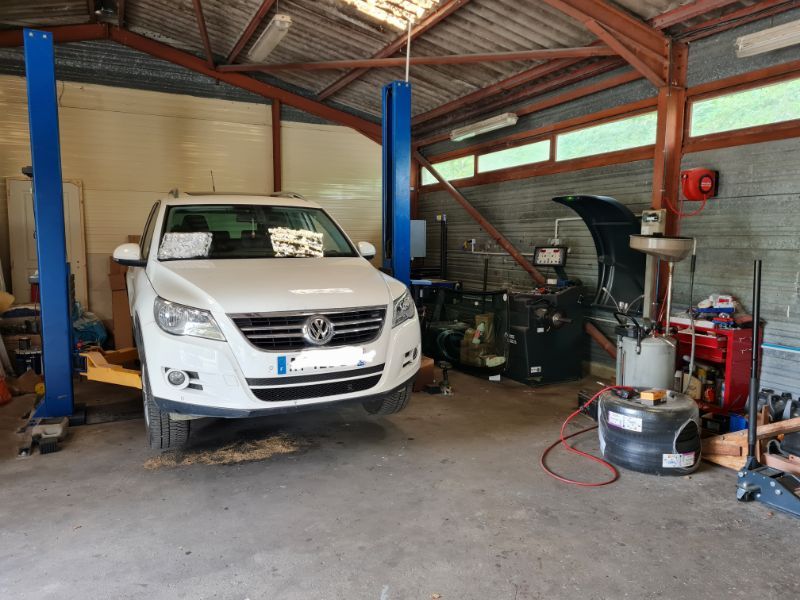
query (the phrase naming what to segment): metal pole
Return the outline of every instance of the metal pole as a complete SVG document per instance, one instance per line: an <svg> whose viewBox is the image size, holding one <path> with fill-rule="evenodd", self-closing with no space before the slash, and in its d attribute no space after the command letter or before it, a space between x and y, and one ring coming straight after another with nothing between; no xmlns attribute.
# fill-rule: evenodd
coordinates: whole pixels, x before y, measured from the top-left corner
<svg viewBox="0 0 800 600"><path fill-rule="evenodd" d="M753 298L753 332L750 387L749 391L748 434L748 458L756 459L758 400L759 370L760 307L761 279L762 260L754 260Z"/></svg>
<svg viewBox="0 0 800 600"><path fill-rule="evenodd" d="M72 329L68 282L69 278L69 267L67 263L62 177L54 58L53 33L24 28L24 51L33 178L34 213L39 275L45 393L43 401L36 410L35 417L55 417L70 416L73 411L72 353Z"/></svg>
<svg viewBox="0 0 800 600"><path fill-rule="evenodd" d="M668 265L669 273L668 277L666 297L666 305L665 328L665 335L669 335L669 331L671 323L671 310L672 292L673 280L674 262L669 260Z"/></svg>
<svg viewBox="0 0 800 600"><path fill-rule="evenodd" d="M382 149L383 173L383 239L384 267L391 269L392 276L407 285L410 284L411 251L410 244L411 228L410 224L411 214L410 198L411 193L411 86L408 82L394 81L383 87L383 145Z"/></svg>

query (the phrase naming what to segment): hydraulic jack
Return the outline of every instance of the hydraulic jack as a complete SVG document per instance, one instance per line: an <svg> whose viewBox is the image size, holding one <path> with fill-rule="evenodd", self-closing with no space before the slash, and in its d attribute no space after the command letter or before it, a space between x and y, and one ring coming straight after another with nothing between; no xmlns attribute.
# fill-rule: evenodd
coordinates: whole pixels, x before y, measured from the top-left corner
<svg viewBox="0 0 800 600"><path fill-rule="evenodd" d="M757 456L757 420L759 383L758 379L760 348L760 303L761 281L761 260L756 260L754 264L753 307L753 328L752 368L749 395L748 455L744 468L738 472L737 497L738 501L748 501L757 500L775 509L800 517L800 478L775 468L759 464Z"/></svg>

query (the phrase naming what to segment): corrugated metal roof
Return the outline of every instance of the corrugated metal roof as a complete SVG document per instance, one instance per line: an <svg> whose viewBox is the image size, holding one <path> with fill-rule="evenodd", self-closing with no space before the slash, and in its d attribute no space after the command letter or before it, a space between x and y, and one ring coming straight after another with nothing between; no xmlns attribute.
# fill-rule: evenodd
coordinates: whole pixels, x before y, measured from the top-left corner
<svg viewBox="0 0 800 600"><path fill-rule="evenodd" d="M582 46L595 40L579 23L539 0L464 0L464 5L412 42L412 54L417 56L505 51ZM288 34L268 58L271 63L316 61L371 57L403 34L398 28L360 11L354 3L343 0L279 0L271 9L236 61L246 63L248 50L277 12L291 16L293 23ZM535 66L535 61L438 66L414 66L411 70L414 114L422 113ZM126 0L125 25L133 31L200 56L204 55L192 0ZM202 4L212 49L217 61L223 63L262 4L262 0L203 0ZM0 4L0 26L77 23L89 21L88 4L85 0L4 0ZM329 100L377 117L380 113L380 88L387 82L404 77L403 69L372 69L331 96ZM268 77L271 82L297 89L310 96L316 95L347 72L343 70L325 71L284 71ZM616 0L618 6L643 19L648 19L685 4L687 0ZM380 0L377 5L393 8L412 5L409 0ZM738 0L722 9L728 11L752 4L755 0ZM114 0L97 0L96 6L112 11L117 4ZM445 0L423 0L435 10ZM711 17L698 17L695 22Z"/></svg>

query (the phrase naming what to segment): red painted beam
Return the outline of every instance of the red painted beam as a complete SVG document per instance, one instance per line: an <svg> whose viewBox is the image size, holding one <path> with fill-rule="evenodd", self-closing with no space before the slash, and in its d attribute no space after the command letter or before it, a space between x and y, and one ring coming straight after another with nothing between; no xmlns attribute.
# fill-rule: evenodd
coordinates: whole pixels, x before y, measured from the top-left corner
<svg viewBox="0 0 800 600"><path fill-rule="evenodd" d="M213 54L204 16L202 7L201 0L193 0L193 4L199 31L199 32L206 56L206 61L209 67L214 68L214 63Z"/></svg>
<svg viewBox="0 0 800 600"><path fill-rule="evenodd" d="M626 12L601 0L543 0L545 3L585 25L590 21L595 21L616 31L636 44L650 49L663 56L666 52L669 42L668 38L661 32Z"/></svg>
<svg viewBox="0 0 800 600"><path fill-rule="evenodd" d="M435 169L428 160L416 150L414 156L415 160L429 171L439 182L444 188L479 225L537 282L541 284L546 283L546 278L515 248L513 244L486 219L460 192Z"/></svg>
<svg viewBox="0 0 800 600"><path fill-rule="evenodd" d="M457 99L446 103L429 111L415 116L412 120L412 125L415 126L441 116L449 114L467 105L479 102L487 98L517 87L546 76L580 62L575 59L564 59L540 65L507 78Z"/></svg>
<svg viewBox="0 0 800 600"><path fill-rule="evenodd" d="M415 56L408 59L411 65L432 65L469 64L493 62L553 60L563 58L614 56L618 53L608 47L599 45L586 47L545 49L492 53L430 56ZM377 68L402 67L406 65L406 58L402 57L366 59L349 59L315 62L221 65L218 70L225 72L270 72L290 70L306 71L327 70L334 70L348 68L370 69Z"/></svg>
<svg viewBox="0 0 800 600"><path fill-rule="evenodd" d="M112 27L110 31L110 39L126 46L234 86L267 98L279 100L283 103L330 121L355 129L377 143L381 143L382 133L380 125L313 100L238 73L224 73L209 67L204 60L175 48L123 29Z"/></svg>
<svg viewBox="0 0 800 600"><path fill-rule="evenodd" d="M107 24L93 23L89 24L69 25L52 27L42 26L37 26L36 29L48 31L53 33L53 38L55 43L65 43L94 40L106 39L110 36ZM13 30L6 30L0 31L0 47L15 47L23 45L23 34L22 29L17 29Z"/></svg>
<svg viewBox="0 0 800 600"><path fill-rule="evenodd" d="M703 15L713 10L719 9L739 2L739 0L696 0L693 2L687 3L672 10L652 18L648 21L652 26L660 29L664 29L687 21Z"/></svg>
<svg viewBox="0 0 800 600"><path fill-rule="evenodd" d="M274 4L276 0L264 0L259 9L252 18L228 56L226 62L229 64L233 63L250 40L265 18L267 14Z"/></svg>
<svg viewBox="0 0 800 600"><path fill-rule="evenodd" d="M411 35L412 41L431 29L440 22L467 4L471 0L445 0L435 11L426 17L417 25L412 28ZM344 75L328 86L317 95L318 100L323 100L334 94L365 73L366 69L357 69ZM406 45L408 36L405 32L374 55L373 58L383 58L390 57Z"/></svg>
<svg viewBox="0 0 800 600"><path fill-rule="evenodd" d="M567 71L532 86L521 89L492 100L477 104L468 110L460 112L451 119L446 118L415 130L415 135L423 135L428 131L439 128L456 121L462 122L502 107L538 96L610 71L623 66L624 62L617 60L588 64L571 71ZM608 87L615 87L620 77L625 83L641 78L637 73L627 73L602 83L600 89L607 89L602 84L609 83ZM525 106L513 111L519 116L533 112ZM445 134L445 140L450 134Z"/></svg>

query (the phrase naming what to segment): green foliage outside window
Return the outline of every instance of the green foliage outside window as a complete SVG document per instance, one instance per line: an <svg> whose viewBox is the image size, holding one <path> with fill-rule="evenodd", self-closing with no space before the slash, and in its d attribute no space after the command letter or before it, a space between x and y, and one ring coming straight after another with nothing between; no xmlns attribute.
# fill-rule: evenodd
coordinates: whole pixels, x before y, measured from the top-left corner
<svg viewBox="0 0 800 600"><path fill-rule="evenodd" d="M556 160L561 161L655 144L656 138L657 114L652 112L636 116L617 120L558 135L556 143Z"/></svg>
<svg viewBox="0 0 800 600"><path fill-rule="evenodd" d="M443 177L448 181L474 176L474 155L466 156L434 164L433 166L439 173ZM422 169L422 184L425 185L439 183L427 169Z"/></svg>
<svg viewBox="0 0 800 600"><path fill-rule="evenodd" d="M549 159L550 147L550 140L546 140L485 154L478 157L478 170L480 173L513 167L521 165L545 161Z"/></svg>
<svg viewBox="0 0 800 600"><path fill-rule="evenodd" d="M690 136L697 136L763 125L797 119L800 119L800 78L766 86L723 95L695 102L692 106Z"/></svg>

